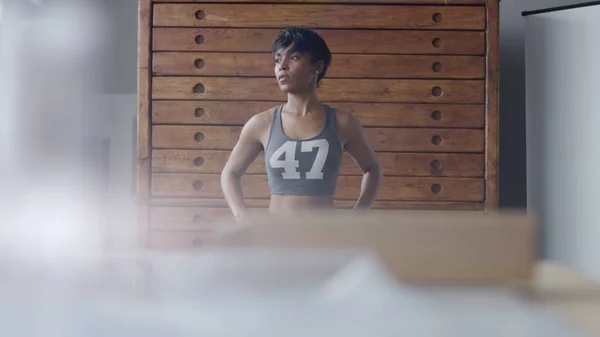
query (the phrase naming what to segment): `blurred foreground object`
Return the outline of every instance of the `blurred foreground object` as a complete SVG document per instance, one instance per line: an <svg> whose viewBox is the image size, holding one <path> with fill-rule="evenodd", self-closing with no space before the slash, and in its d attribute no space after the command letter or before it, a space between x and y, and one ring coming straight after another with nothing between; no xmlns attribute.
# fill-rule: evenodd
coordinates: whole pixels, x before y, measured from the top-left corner
<svg viewBox="0 0 600 337"><path fill-rule="evenodd" d="M221 240L194 251L180 252L149 251L132 255L84 255L37 264L26 261L15 263L9 258L0 256L0 313L4 330L11 336L93 337L98 336L126 337L221 336L336 336L503 337L593 337L594 319L600 312L600 287L579 280L573 271L546 263L536 263L533 253L535 221L522 214L501 214L433 213L359 214L338 214L285 217L251 218L242 224L223 229ZM525 288L510 285L528 284Z"/></svg>
<svg viewBox="0 0 600 337"><path fill-rule="evenodd" d="M171 253L105 257L94 259L87 257L34 266L25 264L17 265L1 260L0 295L0 320L7 337L86 337L105 336L118 337L143 336L147 337L220 336L310 336L387 337L408 336L431 337L532 337L592 337L595 320L600 312L599 288L580 282L573 271L546 263L538 265L531 287L534 291L526 293L502 286L419 286L396 282L374 254L358 249L284 249L264 248L206 249L193 253Z"/></svg>
<svg viewBox="0 0 600 337"><path fill-rule="evenodd" d="M492 212L488 213L443 211L420 212L416 211L381 211L362 213L344 211L309 215L296 215L288 217L258 216L247 218L238 229L224 234L213 243L231 247L328 249L345 248L368 249L377 253L387 268L400 280L406 282L445 283L523 283L530 279L537 257L537 224L535 219L521 212Z"/></svg>
<svg viewBox="0 0 600 337"><path fill-rule="evenodd" d="M106 195L105 173L107 163L105 141L94 134L97 123L96 82L99 71L94 64L105 43L105 23L96 3L88 1L49 1L38 7L35 2L13 0L3 2L2 26L0 32L0 170L0 202L3 218L3 225L0 230L0 255L33 260L43 263L49 259L60 259L73 255L93 253L102 248L103 242Z"/></svg>

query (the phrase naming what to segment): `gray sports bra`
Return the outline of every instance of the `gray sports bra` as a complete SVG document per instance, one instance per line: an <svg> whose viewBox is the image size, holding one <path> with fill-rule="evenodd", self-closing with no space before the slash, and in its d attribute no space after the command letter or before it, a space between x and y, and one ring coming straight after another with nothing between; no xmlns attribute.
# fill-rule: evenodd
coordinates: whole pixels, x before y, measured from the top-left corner
<svg viewBox="0 0 600 337"><path fill-rule="evenodd" d="M265 152L265 165L271 194L282 195L327 196L334 195L341 166L343 150L339 141L335 120L335 113L333 108L325 105L326 115L325 127L317 136L308 139L298 140L291 139L283 132L281 113L282 105L274 110L268 143Z"/></svg>

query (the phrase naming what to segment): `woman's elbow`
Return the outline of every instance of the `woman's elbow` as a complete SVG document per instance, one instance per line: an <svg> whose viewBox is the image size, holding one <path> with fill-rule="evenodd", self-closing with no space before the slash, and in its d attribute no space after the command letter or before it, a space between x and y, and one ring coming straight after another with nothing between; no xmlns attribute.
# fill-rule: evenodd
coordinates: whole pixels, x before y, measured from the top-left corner
<svg viewBox="0 0 600 337"><path fill-rule="evenodd" d="M221 182L224 183L228 182L233 180L240 179L242 175L239 171L230 169L230 168L225 167L221 172Z"/></svg>
<svg viewBox="0 0 600 337"><path fill-rule="evenodd" d="M383 179L383 170L382 166L378 163L376 167L378 168L376 170L377 174L378 180L380 183Z"/></svg>
<svg viewBox="0 0 600 337"><path fill-rule="evenodd" d="M375 177L380 181L383 177L383 170L381 165L379 162L375 162L367 168L364 173Z"/></svg>

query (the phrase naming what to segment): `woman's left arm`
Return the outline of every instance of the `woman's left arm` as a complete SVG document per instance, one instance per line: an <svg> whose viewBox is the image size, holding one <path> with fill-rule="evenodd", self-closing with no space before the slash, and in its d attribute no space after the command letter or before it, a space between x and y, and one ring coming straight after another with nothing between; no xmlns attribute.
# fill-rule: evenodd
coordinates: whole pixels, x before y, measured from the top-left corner
<svg viewBox="0 0 600 337"><path fill-rule="evenodd" d="M369 209L376 198L383 176L382 169L376 154L368 140L363 127L355 117L349 115L347 121L344 126L346 138L345 149L359 167L363 173L360 195L353 209L358 210Z"/></svg>

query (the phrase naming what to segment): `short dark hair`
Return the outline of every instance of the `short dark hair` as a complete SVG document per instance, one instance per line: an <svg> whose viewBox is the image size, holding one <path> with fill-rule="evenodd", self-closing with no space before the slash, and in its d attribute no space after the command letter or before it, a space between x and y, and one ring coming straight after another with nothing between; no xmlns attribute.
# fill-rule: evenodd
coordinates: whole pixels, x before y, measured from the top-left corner
<svg viewBox="0 0 600 337"><path fill-rule="evenodd" d="M317 86L319 86L321 81L325 75L331 62L331 53L324 39L311 29L300 27L288 27L287 29L281 30L272 45L272 52L273 56L281 49L287 48L293 44L293 51L303 53L308 52L314 64L319 61L324 61L324 66L317 79Z"/></svg>

